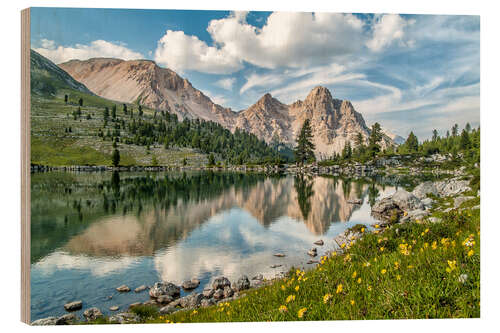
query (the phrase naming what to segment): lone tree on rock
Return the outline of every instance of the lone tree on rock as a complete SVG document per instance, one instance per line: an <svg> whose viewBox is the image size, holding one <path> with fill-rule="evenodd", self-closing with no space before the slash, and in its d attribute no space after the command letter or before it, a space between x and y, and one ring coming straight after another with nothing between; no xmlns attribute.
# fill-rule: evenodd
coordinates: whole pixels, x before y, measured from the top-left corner
<svg viewBox="0 0 500 333"><path fill-rule="evenodd" d="M114 150L112 154L112 163L115 167L119 166L120 160L120 154L118 149L114 149Z"/></svg>
<svg viewBox="0 0 500 333"><path fill-rule="evenodd" d="M313 136L312 131L310 124L310 120L306 119L296 140L297 145L294 151L296 162L302 165L306 162L315 162L315 157L314 152L315 146L312 141Z"/></svg>

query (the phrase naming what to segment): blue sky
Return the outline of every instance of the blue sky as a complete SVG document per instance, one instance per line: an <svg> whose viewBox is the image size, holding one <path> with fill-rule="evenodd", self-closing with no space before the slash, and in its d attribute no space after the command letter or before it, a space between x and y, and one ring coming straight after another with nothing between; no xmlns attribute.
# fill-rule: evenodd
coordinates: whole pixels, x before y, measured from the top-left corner
<svg viewBox="0 0 500 333"><path fill-rule="evenodd" d="M126 59L153 59L161 66L173 69L218 103L237 111L246 108L268 92L286 104L304 98L315 85L323 85L330 89L334 98L351 100L357 111L361 112L369 126L377 120L385 128L404 137L412 130L421 138L429 138L434 127L442 134L456 122L461 128L468 122L476 128L479 124L480 62L479 58L480 32L479 16L310 13L152 10L89 9L68 8L32 8L31 31L32 48L57 63L75 59L86 59L94 57L112 57Z"/></svg>

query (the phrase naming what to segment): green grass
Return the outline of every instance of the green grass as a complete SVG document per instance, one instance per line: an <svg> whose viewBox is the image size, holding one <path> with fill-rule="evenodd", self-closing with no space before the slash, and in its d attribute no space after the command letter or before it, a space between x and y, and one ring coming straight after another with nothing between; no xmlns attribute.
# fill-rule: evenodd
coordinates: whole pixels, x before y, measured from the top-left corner
<svg viewBox="0 0 500 333"><path fill-rule="evenodd" d="M306 272L298 270L290 273L288 277L261 288L249 291L240 299L210 307L178 312L167 316L157 316L145 321L150 323L171 322L217 322L305 320L342 320L416 318L467 318L480 316L480 255L479 210L468 210L461 212L451 212L444 215L443 222L432 224L427 222L417 223L397 224L385 230L379 228L354 242L345 253L323 258L316 268ZM475 244L470 247L463 244L471 236ZM459 281L460 274L467 274L468 278L464 283ZM306 309L302 316L298 316L301 309ZM287 303L288 296L296 298Z"/></svg>
<svg viewBox="0 0 500 333"><path fill-rule="evenodd" d="M103 111L106 106L111 110L113 104L117 105L117 118L123 117L122 110L122 103L115 103L97 96L71 90L60 90L55 97L32 95L31 102L31 163L52 166L89 165L111 165L111 156L113 149L111 140L104 140L97 135L103 124ZM181 166L185 158L188 166L196 166L205 165L207 159L205 155L189 148L172 148L167 150L160 146L151 146L149 151L146 146L132 145L118 143L121 159L119 164L123 166L140 165L153 165L154 156L160 165L175 166ZM80 119L74 119L72 113L78 108L76 104L79 98L83 98L82 115ZM151 117L154 111L144 107L143 110L146 117ZM107 128L102 131L113 130L114 123L110 121ZM64 93L69 95L69 104L64 103ZM122 135L127 135L126 130L122 129ZM71 133L66 132L67 128L71 128ZM85 119L89 114L92 119ZM134 106L135 112L138 106Z"/></svg>

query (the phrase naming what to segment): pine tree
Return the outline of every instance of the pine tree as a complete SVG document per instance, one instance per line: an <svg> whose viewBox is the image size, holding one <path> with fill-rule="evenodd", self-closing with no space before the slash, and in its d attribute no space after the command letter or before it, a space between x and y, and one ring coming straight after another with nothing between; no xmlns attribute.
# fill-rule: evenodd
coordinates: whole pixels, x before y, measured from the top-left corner
<svg viewBox="0 0 500 333"><path fill-rule="evenodd" d="M83 98L80 98L78 103L79 103L80 108L82 105L83 107Z"/></svg>
<svg viewBox="0 0 500 333"><path fill-rule="evenodd" d="M119 166L120 160L120 154L118 149L114 149L114 150L112 154L112 163L115 167Z"/></svg>
<svg viewBox="0 0 500 333"><path fill-rule="evenodd" d="M69 95L65 94L64 99L65 104L69 103L68 102L68 96Z"/></svg>
<svg viewBox="0 0 500 333"><path fill-rule="evenodd" d="M458 124L455 124L452 128L452 136L455 137L458 135Z"/></svg>
<svg viewBox="0 0 500 333"><path fill-rule="evenodd" d="M377 121L372 127L369 138L368 143L369 141L369 151L372 157L375 157L380 150L380 146L379 143L382 139L382 133L380 124Z"/></svg>
<svg viewBox="0 0 500 333"><path fill-rule="evenodd" d="M435 128L433 131L432 141L437 141L438 137L438 132Z"/></svg>
<svg viewBox="0 0 500 333"><path fill-rule="evenodd" d="M460 141L460 148L464 150L469 148L471 144L469 135L468 131L464 129L465 130L462 130Z"/></svg>
<svg viewBox="0 0 500 333"><path fill-rule="evenodd" d="M296 140L297 145L294 151L296 162L302 165L306 162L311 161L315 161L315 157L314 152L315 147L312 141L313 137L309 119L306 119Z"/></svg>
<svg viewBox="0 0 500 333"><path fill-rule="evenodd" d="M418 140L416 136L415 136L413 132L410 132L410 133L405 143L405 145L407 148L409 152L417 152L418 150Z"/></svg>
<svg viewBox="0 0 500 333"><path fill-rule="evenodd" d="M107 121L109 117L109 111L108 107L105 107L103 117L105 122L106 121Z"/></svg>

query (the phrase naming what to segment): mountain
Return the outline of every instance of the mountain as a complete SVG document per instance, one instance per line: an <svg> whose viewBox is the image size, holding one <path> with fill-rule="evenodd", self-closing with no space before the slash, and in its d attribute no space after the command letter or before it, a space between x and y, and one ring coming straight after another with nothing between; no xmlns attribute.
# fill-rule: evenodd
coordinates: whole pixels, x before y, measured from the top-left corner
<svg viewBox="0 0 500 333"><path fill-rule="evenodd" d="M31 92L35 94L44 95L55 95L58 89L68 89L68 88L80 91L85 93L92 94L86 86L76 80L65 71L58 66L35 51L31 49L30 56L30 70Z"/></svg>
<svg viewBox="0 0 500 333"><path fill-rule="evenodd" d="M392 140L395 144L400 145L404 143L405 143L406 139L396 134L395 134L388 130L384 129L382 129L382 132Z"/></svg>
<svg viewBox="0 0 500 333"><path fill-rule="evenodd" d="M215 121L224 124L231 124L235 114L230 110L214 103L200 91L194 88L188 80L181 77L172 70L157 66L155 62L148 60L137 60L127 61L109 58L95 58L83 61L72 60L58 65L69 73L77 80L85 84L96 94L107 99L129 103L138 103L158 110L162 110L177 114L181 119L188 118L198 118Z"/></svg>
<svg viewBox="0 0 500 333"><path fill-rule="evenodd" d="M155 62L148 60L135 60L129 61L105 58L94 58L85 61L73 60L58 65L75 79L85 84L95 94L113 100L131 103L139 103L154 109L167 111L176 114L181 118L198 118L215 121L234 132L238 128L254 134L269 143L274 140L291 147L295 146L295 139L305 119L310 119L316 147L315 153L319 158L331 156L333 152L340 152L348 141L353 142L358 133L361 133L366 142L370 132L361 114L356 111L351 103L346 100L334 99L327 88L320 86L314 88L303 101L299 100L289 105L282 103L267 93L248 109L237 112L214 103L204 94L192 86L190 82L169 69L159 67ZM384 135L382 144L384 148L395 143L389 136Z"/></svg>

